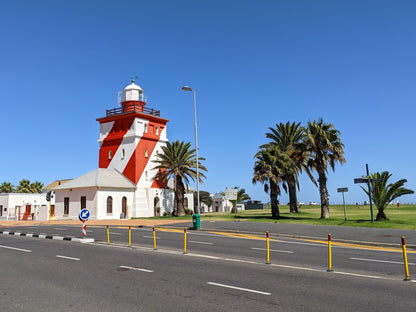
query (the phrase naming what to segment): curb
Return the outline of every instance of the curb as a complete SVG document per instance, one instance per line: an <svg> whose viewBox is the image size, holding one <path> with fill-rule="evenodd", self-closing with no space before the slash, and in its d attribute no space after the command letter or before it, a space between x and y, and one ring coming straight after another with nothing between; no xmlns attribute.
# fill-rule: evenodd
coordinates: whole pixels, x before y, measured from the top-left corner
<svg viewBox="0 0 416 312"><path fill-rule="evenodd" d="M75 242L86 243L93 243L95 239L91 238L79 238L69 237L55 236L43 234L36 234L26 233L16 232L4 231L0 231L0 234L5 235L11 235L28 237L41 238L57 240L71 241Z"/></svg>

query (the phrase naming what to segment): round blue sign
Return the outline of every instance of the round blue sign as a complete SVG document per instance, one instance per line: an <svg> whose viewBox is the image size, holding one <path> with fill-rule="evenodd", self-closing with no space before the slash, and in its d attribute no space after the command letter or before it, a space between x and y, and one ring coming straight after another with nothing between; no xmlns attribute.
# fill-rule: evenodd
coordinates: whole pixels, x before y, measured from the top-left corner
<svg viewBox="0 0 416 312"><path fill-rule="evenodd" d="M80 213L79 218L84 221L85 221L86 219L87 221L90 216L90 211L87 209L82 209Z"/></svg>

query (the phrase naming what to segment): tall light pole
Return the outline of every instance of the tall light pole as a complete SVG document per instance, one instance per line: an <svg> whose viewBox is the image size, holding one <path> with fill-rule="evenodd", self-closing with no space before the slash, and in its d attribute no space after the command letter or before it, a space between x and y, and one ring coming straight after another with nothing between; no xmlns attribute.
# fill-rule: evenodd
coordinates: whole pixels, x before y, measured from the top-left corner
<svg viewBox="0 0 416 312"><path fill-rule="evenodd" d="M196 174L197 194L197 206L196 213L199 217L200 211L200 207L199 186L199 167L198 148L197 129L197 125L196 104L196 91L191 89L189 86L186 86L182 87L182 90L187 91L191 91L193 92L194 106L194 118L195 138L196 159Z"/></svg>

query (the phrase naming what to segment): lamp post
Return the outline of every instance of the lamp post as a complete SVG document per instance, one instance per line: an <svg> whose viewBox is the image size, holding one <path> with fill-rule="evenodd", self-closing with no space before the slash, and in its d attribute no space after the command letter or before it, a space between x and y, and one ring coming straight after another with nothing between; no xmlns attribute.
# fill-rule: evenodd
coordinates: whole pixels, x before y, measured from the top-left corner
<svg viewBox="0 0 416 312"><path fill-rule="evenodd" d="M197 129L197 125L196 104L196 92L188 86L184 86L183 88L182 86L182 90L187 91L191 91L193 92L194 106L194 119L195 135L195 139L196 159L196 174L197 194L197 206L196 213L198 217L199 222L200 208L199 185L199 169L198 148ZM194 228L199 228L199 227L194 224Z"/></svg>

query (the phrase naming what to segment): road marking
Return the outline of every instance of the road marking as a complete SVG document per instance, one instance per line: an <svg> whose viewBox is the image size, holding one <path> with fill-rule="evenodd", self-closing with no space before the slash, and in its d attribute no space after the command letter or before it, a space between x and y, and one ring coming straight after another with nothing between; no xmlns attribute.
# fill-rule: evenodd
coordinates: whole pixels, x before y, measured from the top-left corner
<svg viewBox="0 0 416 312"><path fill-rule="evenodd" d="M255 293L265 295L271 295L271 293L254 290L250 289L233 286L222 284L211 282L207 282L207 284L211 285L216 286L233 289L238 290Z"/></svg>
<svg viewBox="0 0 416 312"><path fill-rule="evenodd" d="M209 259L214 260L222 261L226 261L249 264L264 266L264 262L247 261L247 260L227 258L193 253L187 253L186 256L189 257L196 257ZM387 277L370 275L360 274L338 271L334 271L329 274L336 274L355 277L359 277L375 279L387 280L391 280L402 281L402 279L395 278L391 277ZM326 269L320 269L316 268L285 265L279 264L275 264L271 263L270 266L273 267L278 267L288 269L300 270L328 274ZM154 250L153 248L141 246L134 246L134 249L167 254L184 255L182 251L179 251L163 249ZM124 245L115 244L109 245L106 243L102 243L96 242L95 245L104 246L108 248L121 248L125 249L132 250L132 247L128 247Z"/></svg>
<svg viewBox="0 0 416 312"><path fill-rule="evenodd" d="M70 260L78 261L81 259L79 258L69 257L60 255L56 255L57 258L67 259Z"/></svg>
<svg viewBox="0 0 416 312"><path fill-rule="evenodd" d="M284 253L288 253L292 254L295 252L291 251L279 250L270 249L269 251ZM267 251L267 249L263 248L257 248L253 247L250 249L254 250Z"/></svg>
<svg viewBox="0 0 416 312"><path fill-rule="evenodd" d="M109 232L109 234L116 235L122 235L122 233L113 232Z"/></svg>
<svg viewBox="0 0 416 312"><path fill-rule="evenodd" d="M153 236L141 236L144 238L149 238L153 239ZM161 238L156 236L156 239L160 239Z"/></svg>
<svg viewBox="0 0 416 312"><path fill-rule="evenodd" d="M68 230L65 228L52 228L55 230Z"/></svg>
<svg viewBox="0 0 416 312"><path fill-rule="evenodd" d="M128 266L120 266L120 268L124 269L133 270L145 272L149 273L153 273L154 272L153 270L149 270L145 269L132 267Z"/></svg>
<svg viewBox="0 0 416 312"><path fill-rule="evenodd" d="M387 263L394 264L398 264L403 265L403 262L394 261L382 260L374 259L358 258L352 257L349 259L354 260L363 261L376 262ZM408 263L408 265L416 265L415 263Z"/></svg>
<svg viewBox="0 0 416 312"><path fill-rule="evenodd" d="M30 250L23 249L12 247L0 245L0 248L10 249L13 250L25 252L33 252Z"/></svg>
<svg viewBox="0 0 416 312"><path fill-rule="evenodd" d="M209 245L213 245L213 243L207 242L193 241L187 241L190 243L202 244Z"/></svg>

